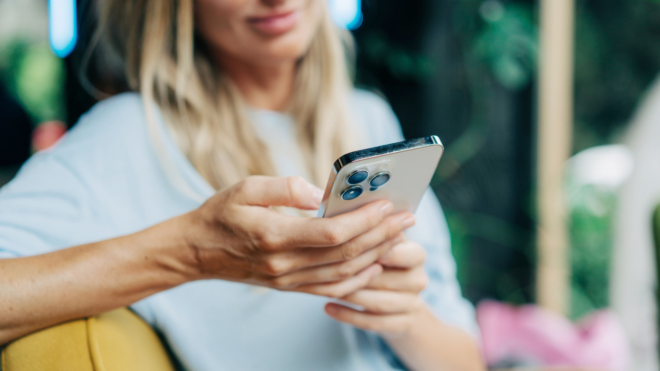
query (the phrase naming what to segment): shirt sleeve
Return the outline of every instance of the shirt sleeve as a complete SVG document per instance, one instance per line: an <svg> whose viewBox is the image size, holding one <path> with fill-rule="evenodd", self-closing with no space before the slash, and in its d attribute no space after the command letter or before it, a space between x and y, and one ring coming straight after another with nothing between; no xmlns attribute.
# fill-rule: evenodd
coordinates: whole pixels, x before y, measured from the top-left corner
<svg viewBox="0 0 660 371"><path fill-rule="evenodd" d="M0 190L0 258L7 258L36 255L91 241L95 227L89 222L96 219L90 204L88 190L73 170L62 161L49 153L40 153L33 156L23 167L14 179Z"/></svg>
<svg viewBox="0 0 660 371"><path fill-rule="evenodd" d="M422 198L416 213L416 225L407 231L406 235L409 240L419 243L427 252L427 260L425 264L425 269L429 277L429 283L427 287L422 293L422 297L428 304L438 319L448 324L462 329L477 339L479 334L473 305L463 297L456 275L456 264L451 251L451 242L449 229L443 212L439 202L432 190L428 189ZM354 97L354 108L358 121L364 133L368 133L368 141L371 147L404 140L400 124L395 114L387 102L375 94L357 90Z"/></svg>

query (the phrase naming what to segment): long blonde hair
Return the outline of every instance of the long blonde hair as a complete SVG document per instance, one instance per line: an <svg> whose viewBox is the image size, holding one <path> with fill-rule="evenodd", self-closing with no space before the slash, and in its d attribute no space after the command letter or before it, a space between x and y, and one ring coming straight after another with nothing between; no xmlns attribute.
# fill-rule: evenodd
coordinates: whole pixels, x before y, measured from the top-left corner
<svg viewBox="0 0 660 371"><path fill-rule="evenodd" d="M247 115L247 107L231 79L212 60L203 41L195 34L193 0L102 0L100 10L99 35L112 44L123 60L126 78L130 88L141 93L151 133L156 133L152 109L154 101L160 107L169 130L179 147L202 176L216 189L227 187L250 175L275 175L275 170L265 145L259 140ZM288 110L296 122L298 141L307 163L310 180L320 186L324 186L333 161L341 154L354 149L355 143L350 140L350 116L348 102L351 84L341 31L332 23L326 8L322 23L308 50L298 63L293 97ZM162 154L161 144L157 144L157 151Z"/></svg>

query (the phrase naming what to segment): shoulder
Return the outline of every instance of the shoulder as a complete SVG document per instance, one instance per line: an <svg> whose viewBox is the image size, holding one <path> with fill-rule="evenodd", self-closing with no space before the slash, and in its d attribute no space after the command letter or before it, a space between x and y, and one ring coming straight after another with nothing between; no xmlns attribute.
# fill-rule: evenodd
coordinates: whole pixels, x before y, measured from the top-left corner
<svg viewBox="0 0 660 371"><path fill-rule="evenodd" d="M356 125L359 127L369 141L369 146L375 146L404 140L400 124L394 112L388 102L380 95L370 91L361 89L354 89L350 97L350 105Z"/></svg>
<svg viewBox="0 0 660 371"><path fill-rule="evenodd" d="M123 93L104 100L96 104L86 113L80 119L76 124L50 152L54 155L65 159L86 150L88 154L113 148L122 147L132 138L136 139L144 137L146 120L140 95L136 93Z"/></svg>
<svg viewBox="0 0 660 371"><path fill-rule="evenodd" d="M59 199L69 199L73 203L90 203L92 199L98 199L98 193L112 187L116 189L127 184L130 176L138 176L142 179L152 173L150 169L154 168L140 95L132 93L127 93L112 97L98 103L82 116L76 125L53 147L35 154L23 166L13 181L9 183L0 195L0 202L6 202L10 199L16 199L25 192L21 190L34 189L33 193L48 197L57 194Z"/></svg>

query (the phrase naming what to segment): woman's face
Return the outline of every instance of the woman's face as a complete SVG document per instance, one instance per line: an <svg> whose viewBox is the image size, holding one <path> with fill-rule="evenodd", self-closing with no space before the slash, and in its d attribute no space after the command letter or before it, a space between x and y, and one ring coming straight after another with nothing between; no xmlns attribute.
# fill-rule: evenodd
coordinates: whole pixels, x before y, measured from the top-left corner
<svg viewBox="0 0 660 371"><path fill-rule="evenodd" d="M309 47L322 19L324 0L195 0L196 28L212 49L213 54L232 58L248 64L275 64L294 61L302 57Z"/></svg>

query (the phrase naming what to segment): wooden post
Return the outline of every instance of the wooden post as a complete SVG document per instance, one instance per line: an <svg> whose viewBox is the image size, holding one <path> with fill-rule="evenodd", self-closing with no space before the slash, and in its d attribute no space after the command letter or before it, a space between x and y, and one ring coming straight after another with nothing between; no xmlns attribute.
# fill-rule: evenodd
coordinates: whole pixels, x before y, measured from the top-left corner
<svg viewBox="0 0 660 371"><path fill-rule="evenodd" d="M567 212L567 203L563 191L563 180L564 166L571 153L572 143L573 96L574 0L541 0L541 19L538 120L538 230L537 303L559 313L565 314L569 307L570 270L568 253L569 242Z"/></svg>

